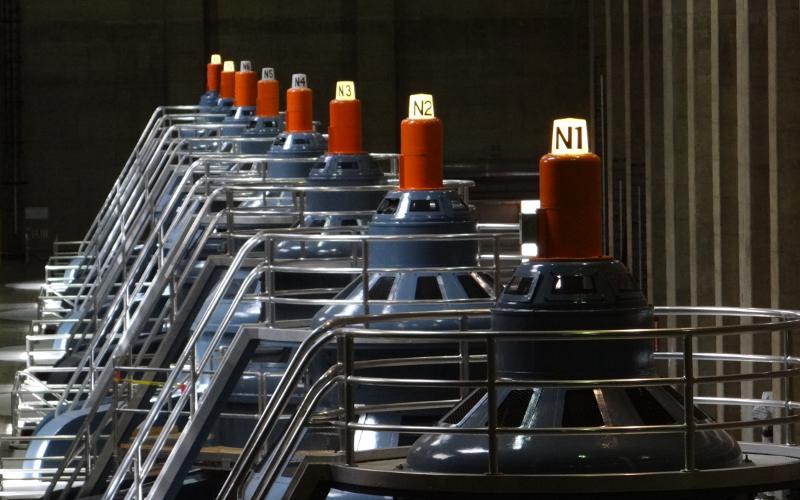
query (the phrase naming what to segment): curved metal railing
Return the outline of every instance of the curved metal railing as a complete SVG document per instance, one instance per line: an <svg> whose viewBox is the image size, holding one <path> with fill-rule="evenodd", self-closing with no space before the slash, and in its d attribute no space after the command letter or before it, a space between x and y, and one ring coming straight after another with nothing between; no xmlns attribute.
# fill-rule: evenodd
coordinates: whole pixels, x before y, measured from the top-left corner
<svg viewBox="0 0 800 500"><path fill-rule="evenodd" d="M98 352L95 357L99 359L117 356L129 348L131 339L138 335L140 323L146 320L147 316L142 316L137 310L130 319L127 329L118 328L119 322L115 323L111 332L121 331L121 337L116 338L105 333L101 335L95 333L87 352ZM331 188L294 185L290 182L285 185L247 179L244 183L233 183L222 188L228 193L245 194L260 190L284 191L302 194L311 191L337 191ZM231 239L244 238L230 229L234 226L228 223L226 231L216 231L217 225L233 213L252 213L261 214L266 212L261 209L248 209L238 212L231 207L214 214L214 220L210 221L206 220L206 229L199 242L195 247L188 262L193 262L198 256L203 247L204 241L214 233L217 237L228 232ZM111 377L105 369L98 372L96 379L82 378L81 386L88 395L88 399L83 401L73 396L72 406L80 403L92 409L97 408L101 399L108 389ZM215 199L230 199L227 195L215 190L210 196L205 197L205 206L209 208ZM168 259L163 262L160 281L165 282L174 267ZM316 212L303 211L302 205L293 211L283 209L281 213L293 215L299 220L303 214L312 214ZM178 283L183 283L192 265L184 265L182 274L175 280L168 282L174 287ZM193 224L200 224L206 217L207 209L202 209L199 214L193 217ZM356 188L362 190L379 190L384 191L391 186L383 185ZM455 189L464 189L472 183L456 182L450 185ZM104 346L110 346L109 342L114 341L114 356L109 347L104 347L99 343L101 338L109 339ZM99 369L103 366L92 362L90 358L84 357L84 363ZM175 294L171 294L170 305L176 308ZM64 395L75 394L74 386L70 386ZM188 228L185 234L191 234L196 230L192 227ZM353 187L343 187L339 190L351 191ZM76 383L80 377L77 373L74 377ZM239 255L247 255L246 249ZM140 310L147 310L145 306L140 306ZM179 244L174 247L179 249L183 247ZM152 289L161 289L157 286L151 286ZM90 393L85 387L93 388ZM136 295L136 288L131 295Z"/></svg>
<svg viewBox="0 0 800 500"><path fill-rule="evenodd" d="M800 359L785 352L778 356L713 353L695 353L692 340L711 336L779 333L785 336L784 347L788 349L790 336L800 325L800 312L783 310L712 307L658 307L655 312L661 316L723 316L743 318L747 321L756 318L770 320L762 323L697 327L625 330L513 332L478 331L394 331L341 327L348 324L419 318L413 313L373 317L340 318L318 328L307 338L293 356L281 381L218 496L222 499L242 498L242 489L259 456L264 456L267 466L255 492L249 491L256 498L263 498L285 466L309 417L309 408L321 398L323 392L342 384L346 395L352 385L369 385L398 387L483 388L487 393L489 413L488 424L484 427L463 427L383 425L356 422L353 415L370 410L364 406L356 408L351 397L343 396L343 406L324 420L331 428L344 430L346 438L339 448L344 462L349 465L354 463L353 433L357 431L452 434L461 433L486 435L489 441L487 471L498 474L497 439L500 435L530 435L683 433L684 439L684 469L694 471L695 432L706 430L727 430L778 425L788 426L800 420L792 411L800 408L800 402L791 401L791 380L800 373ZM692 403L684 406L684 422L680 424L567 428L562 427L527 429L499 426L497 417L496 392L499 387L635 387L681 385L684 400ZM656 353L656 358L682 361L683 373L679 376L660 376L631 379L553 380L515 380L497 377L495 356L497 344L506 341L596 341L635 339L678 339L684 349L679 353ZM412 341L453 343L478 341L486 346L486 356L475 360L487 365L486 380L430 380L356 376L353 371L363 367L397 366L392 359L361 361L354 360L353 344L362 341ZM300 378L318 350L335 340L339 350L338 363L329 370L329 375L313 386L279 438L273 440L277 420L284 412ZM697 384L755 381L753 380L782 380L783 386L782 399L762 400L734 397L717 398L695 396ZM726 422L697 422L693 412L693 404L721 404L762 405L783 409L784 416ZM719 360L780 365L779 369L761 371L698 376L694 371L695 362ZM460 315L458 311L439 313L444 317ZM465 316L489 311L461 312ZM404 360L413 367L415 360Z"/></svg>
<svg viewBox="0 0 800 500"><path fill-rule="evenodd" d="M212 296L210 304L198 322L190 338L176 362L176 366L191 365L192 375L183 394L174 402L167 391L161 392L153 404L148 415L140 427L137 435L110 482L109 491L117 490L135 461L136 477L148 477L170 435L176 427L181 411L195 407L203 402L197 399L196 381L198 377L194 374L212 369L210 363L237 308L255 282L265 273L269 276L277 269L287 269L274 263L272 249L277 241L332 241L357 243L360 257L359 267L342 267L341 271L360 274L364 280L369 274L377 271L369 266L369 242L388 241L443 241L466 240L494 242L496 249L493 264L500 266L498 241L504 238L517 238L516 233L508 233L433 235L405 235L401 236L387 235L307 235L296 232L272 233L261 232L244 243ZM254 249L263 244L265 251L265 260L251 270L243 281L210 340L202 358L195 359L195 347L220 302L246 258ZM145 439L149 436L158 417L171 407L171 412L165 422L160 422L161 426L156 438L140 462L138 457ZM165 387L173 387L178 381L179 374L173 372L165 382ZM448 300L430 302L439 307L448 307ZM370 301L368 294L364 294L363 304L368 311ZM271 300L272 290L267 284L266 301ZM484 267L497 275L501 270ZM472 301L472 303L485 303L485 299ZM452 268L440 267L439 271L448 271ZM273 319L268 315L267 322ZM459 267L451 270L463 269Z"/></svg>

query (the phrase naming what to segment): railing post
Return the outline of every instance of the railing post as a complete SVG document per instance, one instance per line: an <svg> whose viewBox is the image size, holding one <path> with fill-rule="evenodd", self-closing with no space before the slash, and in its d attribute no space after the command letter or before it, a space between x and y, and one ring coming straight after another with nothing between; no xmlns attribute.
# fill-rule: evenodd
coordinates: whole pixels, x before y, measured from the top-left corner
<svg viewBox="0 0 800 500"><path fill-rule="evenodd" d="M116 466L119 462L119 446L116 445L119 443L118 436L118 423L119 395L118 388L119 382L115 376L112 380L112 406L110 410L112 411L112 430L111 437L112 441L115 445L113 448L112 455L113 461ZM112 356L111 363L111 368L116 374L116 358Z"/></svg>
<svg viewBox="0 0 800 500"><path fill-rule="evenodd" d="M369 315L369 310L368 296L369 294L368 271L368 262L369 258L368 241L362 238L362 270L361 274L362 278L362 291L363 315Z"/></svg>
<svg viewBox="0 0 800 500"><path fill-rule="evenodd" d="M500 266L499 243L499 236L494 234L493 239L493 261L494 271L493 276L495 296L497 298L500 294Z"/></svg>
<svg viewBox="0 0 800 500"><path fill-rule="evenodd" d="M497 406L496 383L497 376L496 369L496 349L495 338L492 336L487 336L487 392L488 414L488 444L489 474L499 474L499 469L497 455L497 442L496 438L497 420Z"/></svg>
<svg viewBox="0 0 800 500"><path fill-rule="evenodd" d="M341 387L341 399L344 417L344 427L341 434L342 447L346 465L351 466L354 464L354 434L349 426L354 417L353 398L349 378L352 375L353 339L349 336L345 334L337 337L337 346L339 361L343 367L344 380Z"/></svg>
<svg viewBox="0 0 800 500"><path fill-rule="evenodd" d="M302 222L304 218L305 214L305 191L298 191L296 193L298 200L297 204L298 204L298 222ZM305 242L303 239L303 245Z"/></svg>
<svg viewBox="0 0 800 500"><path fill-rule="evenodd" d="M190 354L190 371L191 369L190 378L191 389L190 400L190 418L193 418L197 407L197 375L196 352L193 347ZM168 391L172 389L165 386L164 389Z"/></svg>
<svg viewBox="0 0 800 500"><path fill-rule="evenodd" d="M258 378L258 393L257 404L259 416L263 411L267 401L266 393L266 389L268 385L268 372L260 371Z"/></svg>
<svg viewBox="0 0 800 500"><path fill-rule="evenodd" d="M14 399L12 400L11 409L11 415L12 435L16 435L20 434L19 423L19 408L21 404L21 372L17 371L14 376L14 384L12 394Z"/></svg>
<svg viewBox="0 0 800 500"><path fill-rule="evenodd" d="M143 498L142 484L141 477L141 446L136 451L133 462L134 474L134 482L133 486L135 489L138 500L139 499Z"/></svg>
<svg viewBox="0 0 800 500"><path fill-rule="evenodd" d="M268 277L267 282L266 292L268 295L267 300L268 300L267 304L269 315L269 325L274 326L276 313L274 300L275 290L275 274L273 269L274 257L274 240L271 236L264 242L268 269L265 272L265 277Z"/></svg>
<svg viewBox="0 0 800 500"><path fill-rule="evenodd" d="M234 221L233 211L234 205L233 192L229 189L225 191L226 203L226 209L227 243L227 253L230 257L234 255L234 237L233 239Z"/></svg>
<svg viewBox="0 0 800 500"><path fill-rule="evenodd" d="M171 291L170 296L170 303L166 306L170 307L170 323L173 324L178 316L179 308L178 300L179 292L177 288L178 286L178 271L176 267L170 274L170 287Z"/></svg>
<svg viewBox="0 0 800 500"><path fill-rule="evenodd" d="M461 382L469 380L470 376L469 367L470 369L469 350L469 342L464 340L459 342L459 375ZM466 331L468 328L468 318L465 316L461 316L459 322L460 331ZM470 388L466 387L462 387L460 390L460 395L461 399L466 398L470 391Z"/></svg>
<svg viewBox="0 0 800 500"><path fill-rule="evenodd" d="M694 408L693 402L694 398L694 376L693 359L692 340L693 336L689 333L683 333L683 340L684 389L684 424L685 428L684 433L684 471L689 472L695 470L695 431Z"/></svg>
<svg viewBox="0 0 800 500"><path fill-rule="evenodd" d="M88 427L84 434L84 438L85 456L84 460L85 466L85 477L89 475L91 468L91 435Z"/></svg>
<svg viewBox="0 0 800 500"><path fill-rule="evenodd" d="M90 350L89 355L89 362L90 366L89 370L90 382L90 387L93 391L95 387L95 372L96 368L95 363L95 351L90 345L89 350Z"/></svg>
<svg viewBox="0 0 800 500"><path fill-rule="evenodd" d="M782 386L782 397L784 401L785 411L785 416L790 416L792 412L790 403L793 395L793 375L785 375ZM783 354L784 358L783 369L788 371L791 367L790 357L792 353L791 331L787 329L782 331ZM794 424L790 422L782 425L782 436L784 444L791 445L794 443Z"/></svg>

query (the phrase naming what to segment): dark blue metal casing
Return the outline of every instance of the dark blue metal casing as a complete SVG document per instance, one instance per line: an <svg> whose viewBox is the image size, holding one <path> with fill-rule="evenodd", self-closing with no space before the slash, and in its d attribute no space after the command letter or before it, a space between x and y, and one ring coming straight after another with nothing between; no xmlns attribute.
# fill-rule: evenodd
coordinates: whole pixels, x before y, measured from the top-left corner
<svg viewBox="0 0 800 500"><path fill-rule="evenodd" d="M322 134L315 132L281 132L274 140L267 155L268 159L289 160L289 161L279 161L270 163L266 174L267 178L307 178L313 163L306 160L309 158L314 158L324 154L327 148L327 141ZM298 161L290 161L295 158Z"/></svg>
<svg viewBox="0 0 800 500"><path fill-rule="evenodd" d="M199 100L198 104L200 108L201 112L208 112L213 109L217 107L220 103L219 91L214 90L208 90L202 94Z"/></svg>
<svg viewBox="0 0 800 500"><path fill-rule="evenodd" d="M492 329L501 331L591 330L652 328L652 309L623 264L615 260L588 261L536 261L521 265L504 289L492 312ZM497 421L499 427L517 427L522 429L682 424L685 412L682 395L671 386L601 387L561 387L499 388L497 392ZM516 435L503 433L497 437L497 460L500 472L525 474L616 473L680 470L684 467L683 432L655 434ZM652 340L599 340L557 341L497 341L497 377L533 380L587 380L647 377L655 375ZM410 468L420 471L482 473L488 470L488 441L485 435L451 434L429 434L421 437L410 450L407 460ZM723 431L710 430L695 433L695 463L701 469L735 466L742 463L742 454L735 440ZM485 427L488 421L488 397L477 394L463 402L441 423L457 427ZM700 422L710 421L709 417L694 407L694 418Z"/></svg>
<svg viewBox="0 0 800 500"><path fill-rule="evenodd" d="M198 103L200 113L207 114L218 114L220 115L218 119L214 118L209 121L221 121L228 115L233 104L233 98L221 98L218 91L206 91L200 98Z"/></svg>
<svg viewBox="0 0 800 500"><path fill-rule="evenodd" d="M396 236L434 234L472 234L476 232L476 222L468 207L455 192L444 190L432 190L430 191L397 191L388 194L380 204L369 226L369 235L392 235ZM477 249L477 241L455 240L447 241L376 241L369 243L370 265L374 267L419 267L472 266L476 265Z"/></svg>
<svg viewBox="0 0 800 500"><path fill-rule="evenodd" d="M246 128L241 131L241 137L249 139L269 139L275 137L283 131L285 126L284 116L264 117L256 116L250 120ZM240 143L240 152L243 154L263 154L267 152L271 146L271 142L265 141L249 141Z"/></svg>
<svg viewBox="0 0 800 500"><path fill-rule="evenodd" d="M380 184L385 182L384 174L375 161L368 153L347 155L341 154L326 154L319 163L314 164L308 176L307 184L310 186L333 187L362 186ZM373 210L378 204L386 193L378 191L369 192L347 191L333 193L315 192L309 192L306 196L306 209L313 211L360 210Z"/></svg>
<svg viewBox="0 0 800 500"><path fill-rule="evenodd" d="M446 307L451 309L485 307L492 303L492 278L486 273L440 270L449 267L472 267L477 265L477 244L476 240L456 239L435 241L402 239L388 241L371 240L367 245L369 268L375 270L369 273L368 293L370 314L437 310L444 306L436 301L448 300ZM455 192L447 190L393 191L386 195L368 226L368 235L410 236L415 235L475 234L476 230L475 220L469 208ZM322 309L315 316L312 323L315 327L334 317L364 314L363 299L364 289L360 277L334 298L350 300L351 304L335 304ZM373 326L380 328L412 329L423 328L438 329L459 328L457 319L382 322ZM476 318L469 323L474 327L487 327L489 322ZM401 268L401 271L376 271L382 268Z"/></svg>
<svg viewBox="0 0 800 500"><path fill-rule="evenodd" d="M372 211L386 193L378 190L369 191L347 190L350 186L371 186L385 183L384 173L368 153L350 155L326 155L321 161L314 164L307 178L307 186L336 187L341 189L334 192L306 191L305 196L305 210L311 212L345 212ZM349 242L326 241L308 242L303 246L300 241L279 241L275 246L275 255L279 258L322 257L327 258L352 256L353 244ZM305 216L298 226L303 227L332 228L367 226L369 216L334 214L312 214Z"/></svg>
<svg viewBox="0 0 800 500"><path fill-rule="evenodd" d="M492 312L492 328L499 331L578 330L651 328L653 324L652 308L621 262L614 260L596 260L592 261L535 261L518 267L509 283L504 288ZM520 378L595 378L652 376L654 372L651 340L576 342L499 342L497 367L499 375Z"/></svg>
<svg viewBox="0 0 800 500"><path fill-rule="evenodd" d="M240 106L230 108L222 123L222 136L239 136L248 125L255 117L255 106Z"/></svg>

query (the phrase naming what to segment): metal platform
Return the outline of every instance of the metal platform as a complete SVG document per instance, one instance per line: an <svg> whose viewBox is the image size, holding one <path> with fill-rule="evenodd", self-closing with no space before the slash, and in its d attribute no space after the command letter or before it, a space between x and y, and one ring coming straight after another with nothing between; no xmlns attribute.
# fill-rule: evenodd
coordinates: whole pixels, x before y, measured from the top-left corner
<svg viewBox="0 0 800 500"><path fill-rule="evenodd" d="M398 495L419 498L478 498L519 496L534 499L599 499L638 498L701 499L728 493L733 496L743 492L754 493L800 487L800 447L755 443L739 443L748 458L748 463L740 467L726 469L617 474L565 474L561 475L481 474L440 474L407 470L404 462L409 447L355 452L355 462L349 466L309 457L300 466L283 498L290 500L303 500L325 498L331 488L381 495Z"/></svg>

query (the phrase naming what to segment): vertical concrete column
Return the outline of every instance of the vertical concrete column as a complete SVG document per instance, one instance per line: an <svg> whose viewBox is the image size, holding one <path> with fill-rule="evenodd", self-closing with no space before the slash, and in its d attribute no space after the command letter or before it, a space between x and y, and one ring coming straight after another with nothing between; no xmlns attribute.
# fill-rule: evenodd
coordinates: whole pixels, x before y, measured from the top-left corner
<svg viewBox="0 0 800 500"><path fill-rule="evenodd" d="M642 1L629 2L629 20L627 27L630 48L628 52L629 94L627 110L630 131L628 145L630 160L628 164L630 171L629 193L625 195L629 202L628 220L629 234L629 244L627 250L630 268L634 276L643 287L647 281L646 270L646 252L645 243L646 207L647 193L645 187L645 175L644 100L645 82L642 77L644 60L643 37L642 31L644 10Z"/></svg>
<svg viewBox="0 0 800 500"><path fill-rule="evenodd" d="M664 181L662 185L664 196L664 233L665 276L666 306L675 305L677 300L676 279L675 244L675 200L674 196L675 184L674 143L675 139L674 128L675 99L673 82L675 69L673 54L673 2L669 0L662 0L662 7L662 77L663 99L662 103L663 115L663 159Z"/></svg>
<svg viewBox="0 0 800 500"><path fill-rule="evenodd" d="M614 4L611 0L605 0L604 8L605 30L605 69L604 82L605 112L605 145L603 152L605 179L606 219L606 250L609 255L615 255L615 204L614 147L614 118L615 114L614 105L614 92L613 88L615 67L613 54L614 42L613 32Z"/></svg>
<svg viewBox="0 0 800 500"><path fill-rule="evenodd" d="M664 1L648 0L649 13L648 24L648 44L647 59L649 91L646 95L645 109L650 109L646 116L645 128L649 130L648 135L649 141L647 158L650 174L650 188L647 193L650 204L650 211L648 215L648 231L650 232L651 246L650 257L653 288L649 299L655 304L667 304L667 257L665 253L667 233L666 228L666 191L664 187L666 178L665 157L665 107L663 102L665 97L664 79L664 49L663 42L664 32L663 11Z"/></svg>
<svg viewBox="0 0 800 500"><path fill-rule="evenodd" d="M624 236L625 246L624 250L625 262L631 271L635 271L633 253L633 227L632 220L634 201L632 194L633 189L632 182L632 140L631 117L631 41L630 30L631 26L630 11L630 0L623 0L623 74L624 146L624 223ZM624 249L619 249L621 255ZM621 233L623 228L618 228Z"/></svg>
<svg viewBox="0 0 800 500"><path fill-rule="evenodd" d="M800 308L800 280L796 279L797 271L800 267L800 247L796 237L797 216L800 212L800 161L800 115L797 110L800 105L800 63L796 50L800 33L800 6L796 0L776 0L774 73L775 99L775 163L770 165L770 170L774 169L777 206L775 236L779 260L777 264L780 277L778 283L779 291L778 305L785 308ZM800 384L795 384L792 400L800 399ZM800 346L795 342L793 354L800 352Z"/></svg>
<svg viewBox="0 0 800 500"><path fill-rule="evenodd" d="M714 169L712 165L712 128L711 83L712 79L711 56L711 0L690 0L687 10L687 55L689 51L688 42L691 36L692 63L687 63L687 92L693 99L687 99L687 111L689 115L687 133L689 144L689 176L694 186L688 195L693 199L690 203L690 233L692 237L693 256L692 287L695 301L699 305L715 305L715 279L714 208L716 201L714 190ZM722 363L702 363L696 373L703 376L711 376L722 370ZM714 352L717 348L717 338L700 338L698 344L699 352ZM712 396L721 395L722 385L717 386L701 386L698 394ZM711 327L715 322L715 318L699 318L697 324ZM714 415L721 412L722 406L709 411Z"/></svg>

